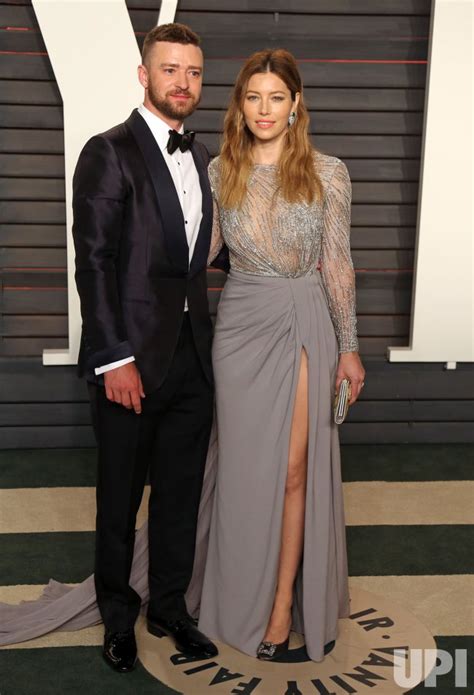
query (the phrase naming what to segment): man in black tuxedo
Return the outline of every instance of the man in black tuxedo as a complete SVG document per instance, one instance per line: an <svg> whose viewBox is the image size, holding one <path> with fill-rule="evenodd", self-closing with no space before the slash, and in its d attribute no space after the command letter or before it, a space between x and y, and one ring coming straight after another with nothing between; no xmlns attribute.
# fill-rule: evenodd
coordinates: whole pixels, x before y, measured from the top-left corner
<svg viewBox="0 0 474 695"><path fill-rule="evenodd" d="M208 309L206 271L212 224L212 196L207 176L208 150L189 133L183 131L183 120L197 108L201 94L203 58L198 36L184 25L170 24L155 28L146 36L138 75L145 92L144 102L125 122L89 140L79 158L73 181L74 239L76 254L76 281L80 297L83 326L79 364L80 374L87 376L98 445L98 467L95 580L98 603L105 626L104 657L117 671L131 671L137 658L134 627L142 599L129 584L133 554L135 523L148 470L151 486L149 509L149 577L150 599L147 617L148 630L157 636L172 635L179 650L202 659L217 655L216 646L200 633L187 613L184 596L192 574L198 509L213 412L213 383L211 357L212 326Z"/></svg>

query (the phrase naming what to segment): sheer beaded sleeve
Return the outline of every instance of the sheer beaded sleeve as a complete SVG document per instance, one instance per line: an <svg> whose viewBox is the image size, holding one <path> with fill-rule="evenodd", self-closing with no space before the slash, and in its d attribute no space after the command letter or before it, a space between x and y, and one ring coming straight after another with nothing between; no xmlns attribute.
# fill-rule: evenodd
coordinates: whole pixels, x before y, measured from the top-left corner
<svg viewBox="0 0 474 695"><path fill-rule="evenodd" d="M339 160L335 168L327 189L324 202L322 239L321 250L321 274L328 301L329 308L338 341L340 353L358 350L357 328L355 305L355 277L350 248L350 217L352 190L349 174L345 163Z"/></svg>
<svg viewBox="0 0 474 695"><path fill-rule="evenodd" d="M218 166L215 158L210 163L208 169L209 180L211 187L213 202L213 218L211 242L208 258L208 266L217 257L222 248L224 243L221 231L220 222L218 201L217 201L218 173Z"/></svg>

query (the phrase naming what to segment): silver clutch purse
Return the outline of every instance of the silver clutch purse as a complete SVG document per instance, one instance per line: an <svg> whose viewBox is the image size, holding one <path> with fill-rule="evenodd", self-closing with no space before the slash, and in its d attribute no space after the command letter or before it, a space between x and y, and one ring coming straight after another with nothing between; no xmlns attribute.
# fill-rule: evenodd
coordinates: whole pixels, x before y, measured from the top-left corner
<svg viewBox="0 0 474 695"><path fill-rule="evenodd" d="M347 414L349 406L349 402L351 397L351 382L347 379L343 379L340 384L338 392L336 395L334 403L334 420L337 425L342 424Z"/></svg>

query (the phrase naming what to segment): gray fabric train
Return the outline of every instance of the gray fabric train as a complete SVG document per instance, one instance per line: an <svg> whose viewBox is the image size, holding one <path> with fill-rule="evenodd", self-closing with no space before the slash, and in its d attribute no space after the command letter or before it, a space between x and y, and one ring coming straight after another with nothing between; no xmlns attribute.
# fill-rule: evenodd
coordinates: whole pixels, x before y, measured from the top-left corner
<svg viewBox="0 0 474 695"><path fill-rule="evenodd" d="M36 638L53 631L72 631L96 625L102 622L96 599L94 576L92 575L76 586L72 587L51 579L40 597L33 601L24 601L16 605L0 603L0 645L14 644ZM217 460L217 445L216 428L214 423L211 435L200 507L196 554L193 577L186 597L189 611L197 617L206 555ZM130 583L142 598L142 612L146 611L148 600L148 530L146 522L136 532L134 554Z"/></svg>

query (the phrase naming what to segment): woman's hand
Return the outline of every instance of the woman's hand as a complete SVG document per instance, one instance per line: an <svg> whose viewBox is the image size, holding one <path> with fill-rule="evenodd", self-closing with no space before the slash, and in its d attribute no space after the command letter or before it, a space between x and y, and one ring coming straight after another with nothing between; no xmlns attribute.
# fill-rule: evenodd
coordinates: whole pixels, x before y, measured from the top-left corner
<svg viewBox="0 0 474 695"><path fill-rule="evenodd" d="M365 371L360 359L358 352L340 353L336 379L336 393L338 392L341 381L345 378L349 379L351 386L351 398L348 405L352 405L357 400L364 385Z"/></svg>

